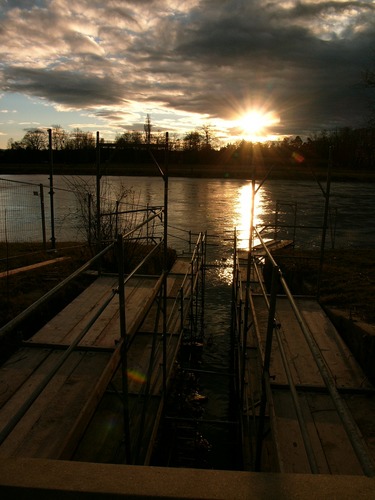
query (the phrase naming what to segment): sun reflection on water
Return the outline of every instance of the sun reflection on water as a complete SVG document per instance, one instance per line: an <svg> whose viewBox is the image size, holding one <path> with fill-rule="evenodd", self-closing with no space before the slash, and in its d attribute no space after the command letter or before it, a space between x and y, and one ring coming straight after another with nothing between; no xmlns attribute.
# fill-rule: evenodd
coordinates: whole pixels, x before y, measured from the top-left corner
<svg viewBox="0 0 375 500"><path fill-rule="evenodd" d="M238 249L248 250L249 246L250 222L253 195L252 194L252 183L247 184L240 187L237 199L235 203L235 217L234 224L237 230L238 244ZM262 208L261 198L261 191L255 193L254 221L253 222L254 226L259 225ZM257 185L255 185L255 190L257 189Z"/></svg>

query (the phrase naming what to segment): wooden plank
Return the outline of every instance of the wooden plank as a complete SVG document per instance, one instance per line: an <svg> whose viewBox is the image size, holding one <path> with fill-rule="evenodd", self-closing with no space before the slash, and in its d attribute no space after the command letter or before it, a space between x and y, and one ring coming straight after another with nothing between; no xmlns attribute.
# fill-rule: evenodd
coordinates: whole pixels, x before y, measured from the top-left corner
<svg viewBox="0 0 375 500"><path fill-rule="evenodd" d="M343 426L332 401L328 395L316 394L312 394L308 396L310 408L321 444L325 454L329 468L329 473L334 474L349 474L347 475L363 474L363 471L353 450L348 437Z"/></svg>
<svg viewBox="0 0 375 500"><path fill-rule="evenodd" d="M67 373L71 373L79 362L79 358L75 356L69 358L61 370L55 375L38 398L33 404L3 443L0 448L0 456L25 456L23 444L29 434L48 407L52 398L58 394L67 377ZM44 380L46 375L56 364L62 355L62 351L52 351L46 360L33 374L28 381L21 387L1 410L0 415L0 422L2 428L18 410L42 380ZM33 456L32 454L26 456Z"/></svg>
<svg viewBox="0 0 375 500"><path fill-rule="evenodd" d="M119 443L121 443L124 437L123 424L123 408L121 398L116 394L111 394L105 393L96 410L88 427L79 442L77 447L71 456L71 460L77 461L101 463L122 463L121 457L118 456L119 450Z"/></svg>
<svg viewBox="0 0 375 500"><path fill-rule="evenodd" d="M85 347L85 351L74 351L69 357L0 447L0 456L20 456L62 458L70 458L105 390L120 362L119 299L115 296L78 345ZM64 354L63 345L68 345L81 333L100 305L112 295L112 289L117 287L117 278L102 276L37 333L30 342L34 347L26 348L10 360L4 373L5 385L9 374L15 373L13 384L4 391L3 406L0 411L0 424L6 423ZM162 278L133 277L125 287L127 332L130 336L138 330L147 311L152 310L149 315L154 325L157 309L155 299L160 289ZM137 396L142 391L150 362L153 335L137 334L128 354L129 387ZM158 397L154 405L157 410L160 403L162 350L160 334L156 344L155 363L151 380L151 391ZM167 289L169 294L179 287L183 275L177 274L168 278ZM176 350L178 338L168 337L168 356ZM150 434L155 424L155 414L147 415L146 429ZM91 347L110 347L113 352L91 352L86 349ZM189 268L189 261L177 266L176 271ZM172 368L173 359L169 359L167 372ZM48 349L36 347L39 343L48 345ZM59 350L50 348L55 344L59 346ZM173 301L168 299L168 311Z"/></svg>
<svg viewBox="0 0 375 500"><path fill-rule="evenodd" d="M320 349L324 358L334 377L338 387L342 388L371 387L362 370L317 302L311 299L298 299L298 305L309 329ZM279 333L291 370L294 382L297 384L317 386L323 386L324 383L317 369L316 364L296 318L287 299L280 296L277 300L276 313L276 318L279 325ZM274 334L271 365L271 376L275 377L275 383L287 383L284 369L282 364L278 345ZM261 297L254 297L254 303L256 308L258 321L262 337L262 345L264 349L267 328L268 312Z"/></svg>
<svg viewBox="0 0 375 500"><path fill-rule="evenodd" d="M265 245L271 253L277 250L293 246L293 240L272 240L265 241ZM252 254L256 256L265 256L266 253L262 244L253 246ZM243 260L247 259L248 250L238 250L238 255L239 259Z"/></svg>
<svg viewBox="0 0 375 500"><path fill-rule="evenodd" d="M136 336L129 350L127 360L129 377L128 378L128 385L129 393L136 394L140 393L145 385L147 378L147 371L149 364L152 345L152 335L148 334L141 334ZM160 342L161 340L160 335L156 345L159 357L160 357L160 351L161 347Z"/></svg>
<svg viewBox="0 0 375 500"><path fill-rule="evenodd" d="M353 355L340 336L320 306L316 301L304 299L297 301L298 305L309 328L316 341L329 368L334 377L337 388L347 388L372 387Z"/></svg>
<svg viewBox="0 0 375 500"><path fill-rule="evenodd" d="M315 393L299 395L299 399L311 442L316 462L320 473L329 474L363 474L362 469L354 452L339 417L329 396ZM275 408L275 424L278 430L277 432L284 472L307 473L311 472L300 429L291 398L290 393L283 391L273 391L273 400Z"/></svg>
<svg viewBox="0 0 375 500"><path fill-rule="evenodd" d="M298 369L298 364L303 368L307 363L307 367L311 358L306 343L299 333L299 329L298 325L293 317L288 317L287 320L281 316L281 302L277 301L277 321L283 326L279 330L280 337L282 338L282 343L288 359L293 379L295 383L302 383ZM270 370L270 375L275 382L288 384L275 333L273 337ZM267 327L268 321L268 310L265 305L263 297L257 296L253 297L261 339L261 344L263 352L265 351ZM285 332L289 332L293 340L293 344L289 345L285 338ZM310 376L309 379L311 383L321 383L321 378L317 378L315 369L313 373L315 376L312 381ZM302 369L302 374L306 375Z"/></svg>
<svg viewBox="0 0 375 500"><path fill-rule="evenodd" d="M110 296L112 288L115 287L117 282L114 277L102 276L96 280L65 308L34 335L29 341L36 343L40 342L45 343L70 344L77 334L94 314L94 310Z"/></svg>
<svg viewBox="0 0 375 500"><path fill-rule="evenodd" d="M76 425L77 419L86 403L86 398L81 396L92 393L95 388L96 382L108 362L110 353L90 353L74 352L67 360L13 431L4 442L0 449L0 456L5 457L15 456L32 457L58 458L66 444L66 436L71 433L72 426ZM43 376L48 367L43 365L39 368ZM16 399L23 401L22 395L18 391ZM58 357L62 354L54 352L52 358ZM1 411L0 418L8 415ZM51 363L57 361L50 359Z"/></svg>
<svg viewBox="0 0 375 500"><path fill-rule="evenodd" d="M49 349L37 349L33 352L26 348L21 348L8 360L4 363L0 369L0 407L1 409L23 384L28 383L30 378L34 372L49 355L50 351Z"/></svg>
<svg viewBox="0 0 375 500"><path fill-rule="evenodd" d="M278 298L276 309L276 318L279 325L279 330L285 352L287 356L288 362L292 370L292 376L295 383L302 384L320 386L324 384L323 380L318 370L311 352L288 300L284 298ZM285 384L288 380L284 374Z"/></svg>
<svg viewBox="0 0 375 500"><path fill-rule="evenodd" d="M59 455L59 459L71 459L72 455L76 448L78 443L101 399L120 362L121 349L121 345L119 345L114 353L109 357L107 362L96 382L95 387L94 387L86 392L87 395L80 413L75 420L66 436L64 443L61 444Z"/></svg>
<svg viewBox="0 0 375 500"><path fill-rule="evenodd" d="M44 343L44 342L69 345L83 329L91 318L96 310L112 293L112 289L117 286L117 281L112 277L101 277L54 318L28 341L32 343ZM118 295L116 295L96 321L79 344L85 346L94 345L113 348L120 339ZM140 315L145 308L154 298L156 279L144 278L139 278L129 281L133 284L126 287L125 295L126 301L126 315L127 331L132 333L137 326Z"/></svg>
<svg viewBox="0 0 375 500"><path fill-rule="evenodd" d="M364 474L340 419L328 393L312 392L299 393L299 399L314 451L320 473L333 474ZM317 302L312 299L298 299L298 304L309 328L316 341L339 389L371 388L362 371ZM272 408L272 426L279 452L280 469L284 472L310 473L310 469L301 433L289 391L273 388L269 401ZM278 329L294 382L303 386L324 387L323 381L319 373L314 359L286 298L277 297L276 320L280 325ZM275 337L272 348L270 374L276 384L283 380L287 383L277 343ZM264 348L268 316L263 299L259 297L253 297ZM365 420L363 410L359 416L367 423L362 425L367 434L374 435L371 451L375 454L375 427L370 425L369 419ZM374 395L357 395L348 397L357 397L356 403Z"/></svg>
<svg viewBox="0 0 375 500"><path fill-rule="evenodd" d="M0 272L0 278L7 277L5 276L15 275L23 272L30 271L53 264L61 262L67 260L69 260L71 257L64 256L66 257L61 257L49 260L18 268L9 270L2 272Z"/></svg>
<svg viewBox="0 0 375 500"><path fill-rule="evenodd" d="M171 270L170 271L169 275L181 274L184 275L190 272L191 272L191 263L190 259L178 258L173 265Z"/></svg>
<svg viewBox="0 0 375 500"><path fill-rule="evenodd" d="M283 473L294 473L298 472L303 473L309 473L311 472L306 452L304 447L300 429L291 399L290 393L286 392L272 392L274 411L273 424L275 428L279 453L280 468Z"/></svg>

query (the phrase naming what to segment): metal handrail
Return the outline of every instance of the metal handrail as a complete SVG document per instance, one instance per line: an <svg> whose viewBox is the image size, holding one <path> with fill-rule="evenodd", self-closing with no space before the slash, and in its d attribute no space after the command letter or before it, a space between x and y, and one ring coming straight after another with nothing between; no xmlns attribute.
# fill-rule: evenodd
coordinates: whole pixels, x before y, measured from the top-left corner
<svg viewBox="0 0 375 500"><path fill-rule="evenodd" d="M181 301L183 302L185 298L184 291L190 291L192 296L193 291L193 287L191 281L191 265L192 267L194 262L199 256L198 250L199 245L205 242L205 237L204 233L199 233L190 261L190 267L186 273L181 283L179 291L173 304L171 310L167 324L167 332L169 329L171 320L172 320L175 309L179 306ZM181 320L181 326L185 317L185 313L184 316Z"/></svg>
<svg viewBox="0 0 375 500"><path fill-rule="evenodd" d="M12 431L34 402L39 396L79 343L110 303L115 296L119 291L119 286L116 291L115 288L110 295L83 328L72 341L58 361L44 377L0 432L0 446ZM29 316L29 315L70 282L89 268L93 264L115 246L115 242L113 242L65 279L26 309L2 328L0 330L0 336L5 334L13 329ZM161 243L154 247L142 261L123 281L124 285L160 246ZM120 235L118 239L122 243L124 238L129 236L140 227L146 224L147 220L122 236ZM122 335L120 346L122 350L126 348L125 335ZM155 214L148 219L152 219L159 214Z"/></svg>
<svg viewBox="0 0 375 500"><path fill-rule="evenodd" d="M0 338L19 325L23 321L28 318L31 313L32 313L54 295L63 288L74 279L84 272L88 269L97 261L111 249L114 247L114 243L112 243L101 251L66 278L45 294L14 318L1 328L0 329Z"/></svg>
<svg viewBox="0 0 375 500"><path fill-rule="evenodd" d="M329 392L348 437L365 474L371 477L375 477L375 465L355 421L345 405L336 387L335 381L327 366L319 348L306 323L290 291L282 273L260 234L254 226L254 230L261 243L273 267L277 268L277 272L280 282L291 305L293 311L312 354L320 373Z"/></svg>
<svg viewBox="0 0 375 500"><path fill-rule="evenodd" d="M12 417L1 431L0 434L0 446L3 442L12 431L34 402L42 392L76 347L102 313L112 300L115 295L114 290L112 293L106 300L75 338L63 354L58 361L44 377L30 395Z"/></svg>

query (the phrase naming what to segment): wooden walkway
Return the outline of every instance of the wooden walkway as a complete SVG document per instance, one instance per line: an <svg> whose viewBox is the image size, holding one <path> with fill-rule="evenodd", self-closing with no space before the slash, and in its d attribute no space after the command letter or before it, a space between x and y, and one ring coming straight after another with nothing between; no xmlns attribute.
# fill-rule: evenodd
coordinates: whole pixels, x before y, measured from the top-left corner
<svg viewBox="0 0 375 500"><path fill-rule="evenodd" d="M121 369L120 364L122 343L120 335L118 294L114 292L118 285L117 276L101 276L68 306L49 322L0 368L0 433L10 425L11 431L0 445L0 457L27 457L112 462L124 462L123 402ZM162 324L160 310L160 277L132 277L126 285L126 329L128 337L133 339L127 354L131 454L133 463L143 463L150 452L149 447L156 426L161 399L162 381L162 356L161 341ZM179 259L167 278L167 314L171 313L174 302L178 294L185 274L190 268L190 261ZM168 374L172 368L180 337L180 311L173 307L174 318L170 318L168 334ZM94 322L93 317L101 307L102 312ZM145 406L145 397L153 404ZM19 423L12 423L18 414Z"/></svg>
<svg viewBox="0 0 375 500"><path fill-rule="evenodd" d="M286 363L292 377L318 471L323 474L364 474L363 470L344 427L335 405L320 372L288 299L284 296L278 296L276 304L276 326L273 337L267 394L266 432L264 437L262 457L262 470L277 471L291 473L312 473L286 374ZM375 390L318 303L315 299L301 298L296 300L300 313L315 341L345 406L349 411L371 457L375 462ZM265 350L268 319L268 309L263 295L251 294L250 328L246 348L244 416L246 441L244 446L246 467L251 468L254 462L261 395L262 366Z"/></svg>

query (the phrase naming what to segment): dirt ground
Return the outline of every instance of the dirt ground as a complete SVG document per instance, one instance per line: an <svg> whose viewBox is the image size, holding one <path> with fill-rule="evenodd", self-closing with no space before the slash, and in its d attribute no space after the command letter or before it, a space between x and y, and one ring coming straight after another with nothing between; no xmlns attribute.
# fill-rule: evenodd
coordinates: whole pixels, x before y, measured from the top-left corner
<svg viewBox="0 0 375 500"><path fill-rule="evenodd" d="M318 294L320 302L323 306L339 308L350 313L353 319L358 319L371 324L375 324L375 248L359 249L350 249L326 250L322 268L320 274L320 264L319 253L315 252L292 250L286 250L277 254L276 259L293 294Z"/></svg>

